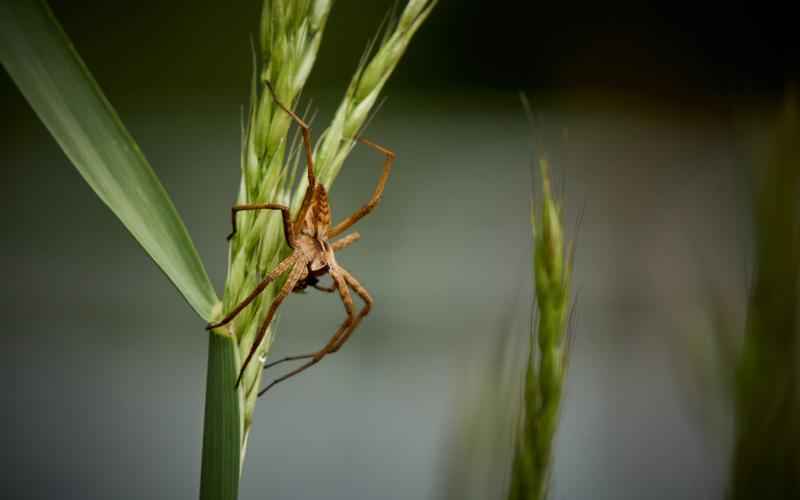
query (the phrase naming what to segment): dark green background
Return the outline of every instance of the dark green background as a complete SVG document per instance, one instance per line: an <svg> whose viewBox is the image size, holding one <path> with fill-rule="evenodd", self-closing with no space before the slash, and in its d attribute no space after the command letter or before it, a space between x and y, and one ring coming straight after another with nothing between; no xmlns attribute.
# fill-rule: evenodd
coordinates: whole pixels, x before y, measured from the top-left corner
<svg viewBox="0 0 800 500"><path fill-rule="evenodd" d="M709 498L723 491L731 426L714 381L707 309L709 288L721 289L732 304L741 304L747 284L751 140L762 129L761 114L779 99L785 81L796 75L785 13L621 5L590 9L566 3L444 1L420 32L386 90L387 102L369 130L369 136L397 150L399 159L380 209L358 227L364 238L340 258L374 294L377 307L343 351L304 376L275 390L258 407L241 490L242 498L441 498L460 485L476 499L500 490L491 471L504 468L497 455L464 444L485 431L474 430L475 399L502 339L511 334L505 377L515 382L528 325L531 138L516 92L528 89L542 118L539 134L556 166L570 230L585 204L577 252L575 350L557 452L553 499ZM206 340L203 325L78 176L6 75L0 78L2 121L2 316L6 327L0 357L2 380L2 496L10 498L194 498L198 487ZM239 118L250 80L249 38L256 28L259 2L147 3L62 1L51 4L82 56L150 160L180 210L217 287L225 274L228 210L238 184ZM342 1L334 9L306 96L320 109L318 125L328 121L366 44L391 2ZM341 306L328 296L311 294L288 299L279 322L275 355L303 352L323 342L340 320ZM344 215L369 197L381 160L368 152L356 151L331 194L335 214Z"/></svg>

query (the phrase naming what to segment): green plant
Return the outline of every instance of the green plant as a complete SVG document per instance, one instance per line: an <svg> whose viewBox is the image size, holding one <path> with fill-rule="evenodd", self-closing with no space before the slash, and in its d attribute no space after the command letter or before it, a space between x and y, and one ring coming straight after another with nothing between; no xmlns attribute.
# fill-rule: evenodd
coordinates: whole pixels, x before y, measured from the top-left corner
<svg viewBox="0 0 800 500"><path fill-rule="evenodd" d="M738 356L734 383L735 441L729 497L736 500L757 498L770 499L800 498L800 367L800 332L798 328L798 307L800 299L800 219L798 213L800 194L800 107L795 97L789 97L772 136L766 160L759 172L760 182L755 201L755 271L749 300L744 341Z"/></svg>
<svg viewBox="0 0 800 500"><path fill-rule="evenodd" d="M243 213L238 220L239 230L230 247L228 272L222 301L218 300L189 235L164 188L45 3L14 0L0 4L0 60L35 111L84 178L156 262L205 322L218 318L253 288L259 274L285 253L279 219L268 213ZM314 65L332 0L264 0L257 54L262 62L254 73L248 122L244 132L241 160L242 178L237 199L239 203L274 202L290 203L295 211L306 188L304 178L293 191L294 173L301 157L289 141L290 118L276 107L263 84L272 81L282 102L294 105ZM207 499L235 499L261 375L260 365L251 364L238 391L233 389L242 356L252 345L256 326L275 290L270 288L230 329L210 332L200 497ZM410 0L376 47L365 55L330 126L315 151L317 177L329 188L340 170L381 91L414 34L433 9L438 0ZM272 341L270 333L259 348L260 359L265 359Z"/></svg>
<svg viewBox="0 0 800 500"><path fill-rule="evenodd" d="M498 337L493 340L491 347L492 353L483 365L471 362L469 372L459 379L461 394L458 403L452 407L452 425L445 439L447 451L439 475L443 498L458 500L498 498L505 492L508 479L509 445L514 434L513 424L518 405L516 400L520 387L519 373L520 360L516 353L523 351L529 336L517 335L513 326L515 317L528 301L522 294L517 294L517 300L509 301L507 310L502 313L499 320Z"/></svg>
<svg viewBox="0 0 800 500"><path fill-rule="evenodd" d="M517 432L508 498L512 500L540 500L546 498L555 435L557 429L567 363L568 345L566 338L569 305L571 268L571 253L564 244L560 210L551 193L548 162L542 158L539 162L542 186L541 202L538 211L532 206L531 221L533 229L533 276L538 317L535 328L530 337L530 350L524 381L524 395L519 428Z"/></svg>

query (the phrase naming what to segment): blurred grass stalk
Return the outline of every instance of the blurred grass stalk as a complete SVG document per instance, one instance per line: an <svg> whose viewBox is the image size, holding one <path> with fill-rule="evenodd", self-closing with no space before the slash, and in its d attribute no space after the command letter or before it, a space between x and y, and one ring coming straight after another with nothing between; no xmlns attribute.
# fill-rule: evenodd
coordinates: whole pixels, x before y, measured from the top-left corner
<svg viewBox="0 0 800 500"><path fill-rule="evenodd" d="M533 271L538 319L530 337L530 350L524 383L524 400L520 408L521 416L516 439L508 499L513 500L542 500L547 496L555 435L558 424L563 386L566 372L568 349L566 334L568 326L569 295L571 268L571 251L564 246L560 209L553 197L550 186L548 162L544 159L539 160L542 188L541 203L538 210L532 205L531 221L533 232ZM538 357L533 346L538 342Z"/></svg>
<svg viewBox="0 0 800 500"><path fill-rule="evenodd" d="M735 445L729 496L732 500L800 498L800 362L798 322L798 307L800 275L800 217L798 213L800 196L800 112L796 95L790 95L786 101L781 119L775 129L766 162L763 168L755 203L755 256L756 268L749 303L745 338L736 369L735 406Z"/></svg>
<svg viewBox="0 0 800 500"><path fill-rule="evenodd" d="M306 190L305 159L298 134L290 137L291 117L275 104L266 84L271 83L280 102L293 109L314 65L333 0L264 0L257 53L254 58L254 73L247 124L243 127L240 186L236 204L277 203L290 205L295 216ZM390 20L384 30L382 39L370 45L361 61L330 126L323 132L314 152L315 174L326 187L330 187L366 123L381 91L417 30L433 9L438 0L409 0L397 19ZM215 313L217 318L230 311L247 296L274 266L288 255L280 214L275 211L262 210L237 214L237 231L229 246L229 264L222 307ZM278 279L255 302L240 313L233 322L212 332L212 336L231 338L237 343L235 372L222 363L218 372L209 372L209 391L231 388L241 363L252 347L259 327L270 305L285 279ZM246 368L239 391L243 410L241 415L240 460L242 464L260 386L263 366L274 338L274 328L270 327L252 363ZM214 469L220 465L213 446L206 450L204 445L203 473L215 474ZM223 408L206 407L206 434L217 432L209 427L216 420L208 414L223 412ZM225 343L211 342L219 349L225 349ZM210 391L207 400L212 405L215 401ZM213 494L204 495L200 498L215 498Z"/></svg>

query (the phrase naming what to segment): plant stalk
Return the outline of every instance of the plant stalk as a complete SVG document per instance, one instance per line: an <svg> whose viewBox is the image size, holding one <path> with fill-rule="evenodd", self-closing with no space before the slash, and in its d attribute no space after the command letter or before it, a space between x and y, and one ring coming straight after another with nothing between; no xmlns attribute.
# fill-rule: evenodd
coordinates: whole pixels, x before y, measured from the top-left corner
<svg viewBox="0 0 800 500"><path fill-rule="evenodd" d="M238 495L238 486L241 473L242 453L243 414L241 410L243 405L242 390L233 390L239 364L235 338L215 332L209 332L208 362L201 473L200 500L235 500Z"/></svg>

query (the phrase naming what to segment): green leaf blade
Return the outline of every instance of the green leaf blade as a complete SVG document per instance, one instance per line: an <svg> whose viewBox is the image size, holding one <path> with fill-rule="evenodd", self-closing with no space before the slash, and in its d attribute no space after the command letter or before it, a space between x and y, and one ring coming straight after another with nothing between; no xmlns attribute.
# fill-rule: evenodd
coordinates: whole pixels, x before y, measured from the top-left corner
<svg viewBox="0 0 800 500"><path fill-rule="evenodd" d="M0 61L37 114L83 177L100 198L115 214L182 294L194 310L206 321L210 321L214 305L219 301L186 228L166 191L45 3L18 0L0 3Z"/></svg>

